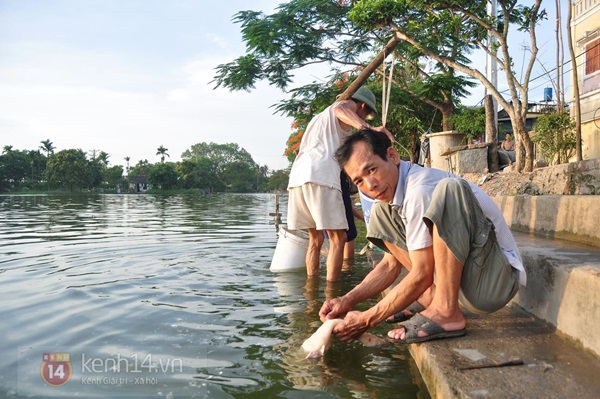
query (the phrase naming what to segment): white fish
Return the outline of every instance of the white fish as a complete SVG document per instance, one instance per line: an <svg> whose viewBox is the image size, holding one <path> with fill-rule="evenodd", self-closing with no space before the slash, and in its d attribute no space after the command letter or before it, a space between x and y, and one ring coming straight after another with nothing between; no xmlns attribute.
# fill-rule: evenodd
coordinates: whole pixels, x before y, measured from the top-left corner
<svg viewBox="0 0 600 399"><path fill-rule="evenodd" d="M343 319L332 319L324 322L311 337L310 337L302 344L302 348L307 354L306 358L317 358L322 357L330 345L333 329L339 324L343 322ZM365 346L370 347L380 346L387 343L385 340L369 333L365 333L357 339Z"/></svg>

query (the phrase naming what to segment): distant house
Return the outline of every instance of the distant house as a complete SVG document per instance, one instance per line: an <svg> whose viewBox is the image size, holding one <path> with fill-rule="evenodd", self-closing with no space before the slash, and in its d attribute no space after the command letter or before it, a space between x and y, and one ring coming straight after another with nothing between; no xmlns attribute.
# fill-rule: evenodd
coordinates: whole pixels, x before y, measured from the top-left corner
<svg viewBox="0 0 600 399"><path fill-rule="evenodd" d="M573 42L575 43L574 50L577 61L578 82L580 98L581 117L582 153L583 159L600 158L600 152L600 0L579 0L574 2L572 11L573 19L571 25ZM574 98L573 89L572 90L572 98Z"/></svg>
<svg viewBox="0 0 600 399"><path fill-rule="evenodd" d="M145 193L151 186L148 181L147 176L143 175L134 175L136 176L132 176L129 180L129 192L138 193Z"/></svg>
<svg viewBox="0 0 600 399"><path fill-rule="evenodd" d="M556 107L556 102L528 102L525 127L527 132L531 132L535 123L540 115L554 111ZM503 141L506 134L509 133L514 135L509 115L505 110L500 110L498 113L498 140Z"/></svg>

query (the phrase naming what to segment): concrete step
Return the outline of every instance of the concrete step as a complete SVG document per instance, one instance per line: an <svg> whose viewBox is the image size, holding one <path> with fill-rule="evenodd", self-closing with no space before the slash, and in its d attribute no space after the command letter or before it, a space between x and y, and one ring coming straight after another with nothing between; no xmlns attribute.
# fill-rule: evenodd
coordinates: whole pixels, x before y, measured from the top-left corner
<svg viewBox="0 0 600 399"><path fill-rule="evenodd" d="M561 240L542 238L530 234L513 233L519 246L528 277L527 287L521 287L513 302L534 315L556 327L558 332L571 338L585 348L600 356L600 284L600 249L598 248Z"/></svg>
<svg viewBox="0 0 600 399"><path fill-rule="evenodd" d="M600 195L553 195L533 196L522 195L518 196L501 196L493 198L503 212L506 221L512 230L533 233L552 238L557 238L600 247Z"/></svg>
<svg viewBox="0 0 600 399"><path fill-rule="evenodd" d="M410 351L433 398L571 398L598 398L600 391L600 283L600 196L584 195L580 196L536 196L494 197L517 240L528 276L528 287L523 287L507 307L491 315L478 315L467 313L467 335L461 338L432 341L410 345ZM520 366L459 370L463 367L511 361L522 360L524 364Z"/></svg>
<svg viewBox="0 0 600 399"><path fill-rule="evenodd" d="M432 398L560 398L597 399L600 391L600 359L557 334L553 326L520 309L509 306L493 314L481 316L467 313L467 335L459 338L431 341L419 344L411 344L409 348ZM525 364L518 366L461 370L461 368L505 362L519 359Z"/></svg>
<svg viewBox="0 0 600 399"><path fill-rule="evenodd" d="M597 398L600 391L600 284L600 249L569 241L545 238L530 234L514 232L528 275L528 286L523 287L507 307L490 315L478 315L466 312L467 324L467 335L461 338L429 341L421 344L410 344L410 351L432 398L571 398ZM524 364L518 366L460 370L464 367L501 363L520 359Z"/></svg>

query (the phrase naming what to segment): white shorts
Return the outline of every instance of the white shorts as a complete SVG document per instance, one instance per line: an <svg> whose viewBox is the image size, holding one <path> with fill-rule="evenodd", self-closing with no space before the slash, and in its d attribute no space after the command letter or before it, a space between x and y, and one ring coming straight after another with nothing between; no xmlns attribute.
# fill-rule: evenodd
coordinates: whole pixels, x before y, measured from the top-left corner
<svg viewBox="0 0 600 399"><path fill-rule="evenodd" d="M314 228L318 230L348 230L348 225L341 191L336 189L312 183L306 183L299 187L294 187L289 189L289 195L287 219L288 228L294 230Z"/></svg>

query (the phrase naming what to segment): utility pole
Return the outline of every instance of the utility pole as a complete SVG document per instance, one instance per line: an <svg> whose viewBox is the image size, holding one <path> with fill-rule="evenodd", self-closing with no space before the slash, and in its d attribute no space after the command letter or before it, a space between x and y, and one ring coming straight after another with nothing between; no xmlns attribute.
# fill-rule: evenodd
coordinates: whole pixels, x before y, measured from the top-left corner
<svg viewBox="0 0 600 399"><path fill-rule="evenodd" d="M486 133L485 142L490 143L490 172L497 172L498 164L497 146L498 136L498 102L491 94L486 87L485 93L486 97L484 102L486 117ZM486 57L486 77L495 88L497 88L497 61L493 55L487 52ZM497 16L497 0L488 0L487 5L487 14L495 20ZM488 31L488 49L496 55L497 43L496 38ZM495 21L492 26L496 26Z"/></svg>

